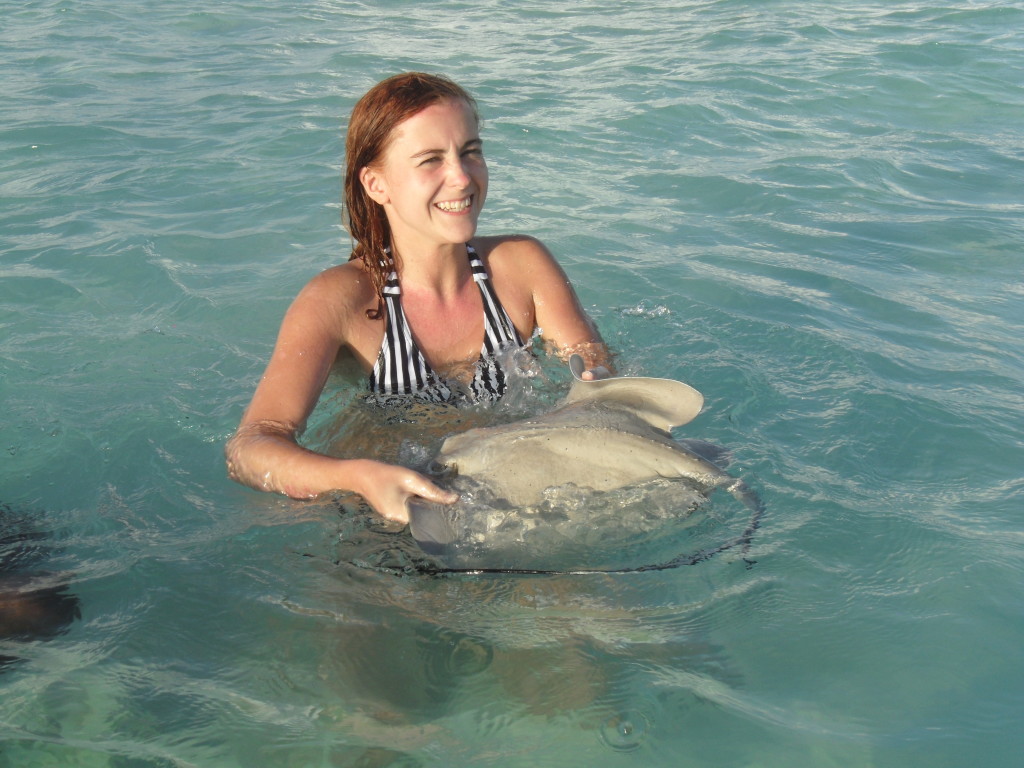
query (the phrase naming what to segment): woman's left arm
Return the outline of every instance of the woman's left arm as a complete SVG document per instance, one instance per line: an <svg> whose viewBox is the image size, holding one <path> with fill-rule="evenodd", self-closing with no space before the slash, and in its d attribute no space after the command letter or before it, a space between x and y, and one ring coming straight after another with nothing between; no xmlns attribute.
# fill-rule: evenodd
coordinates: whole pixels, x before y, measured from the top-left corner
<svg viewBox="0 0 1024 768"><path fill-rule="evenodd" d="M528 320L529 332L538 329L542 339L553 347L560 357L566 359L574 353L583 357L587 370L583 378L600 378L611 374L610 354L596 326L581 305L570 280L547 248L535 238L517 237L503 241L494 251L499 256L492 261L497 283L508 281L514 288L512 300L505 305L520 331L524 326L523 320ZM519 320L515 316L513 310L519 311Z"/></svg>

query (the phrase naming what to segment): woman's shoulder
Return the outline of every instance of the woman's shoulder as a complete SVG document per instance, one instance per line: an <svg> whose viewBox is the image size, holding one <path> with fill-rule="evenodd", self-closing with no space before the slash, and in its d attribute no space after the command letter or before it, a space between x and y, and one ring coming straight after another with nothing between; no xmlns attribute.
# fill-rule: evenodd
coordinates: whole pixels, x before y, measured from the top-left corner
<svg viewBox="0 0 1024 768"><path fill-rule="evenodd" d="M333 304L351 304L359 306L368 303L376 298L376 292L369 274L368 274L360 261L350 261L327 268L314 276L305 286L299 295L311 294L321 300L327 298Z"/></svg>
<svg viewBox="0 0 1024 768"><path fill-rule="evenodd" d="M554 277L560 279L564 277L563 273L555 258L543 242L532 236L513 234L474 238L473 245L483 257L491 274L499 281L507 280L529 283Z"/></svg>
<svg viewBox="0 0 1024 768"><path fill-rule="evenodd" d="M290 312L318 316L325 321L331 319L346 325L352 321L364 319L367 311L377 307L377 294L371 279L360 262L350 261L345 263L327 268L308 281L294 300Z"/></svg>
<svg viewBox="0 0 1024 768"><path fill-rule="evenodd" d="M535 237L519 234L502 234L504 235L481 236L473 239L472 244L476 250L487 258L534 257L551 257L550 252L542 242Z"/></svg>
<svg viewBox="0 0 1024 768"><path fill-rule="evenodd" d="M560 272L560 268L550 250L539 239L527 235L512 234L476 238L473 242L474 247L482 254L489 270L497 276L502 274L517 275L528 280L533 276L540 276Z"/></svg>

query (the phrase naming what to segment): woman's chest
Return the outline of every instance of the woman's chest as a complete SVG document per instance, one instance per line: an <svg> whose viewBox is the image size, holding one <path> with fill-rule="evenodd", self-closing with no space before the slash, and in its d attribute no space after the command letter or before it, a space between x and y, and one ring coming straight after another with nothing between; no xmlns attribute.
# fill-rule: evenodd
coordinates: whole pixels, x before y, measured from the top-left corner
<svg viewBox="0 0 1024 768"><path fill-rule="evenodd" d="M479 288L472 281L456 295L442 301L433 296L411 291L402 293L400 309L413 339L426 360L436 371L457 363L474 362L478 359L483 345L485 326L483 299Z"/></svg>

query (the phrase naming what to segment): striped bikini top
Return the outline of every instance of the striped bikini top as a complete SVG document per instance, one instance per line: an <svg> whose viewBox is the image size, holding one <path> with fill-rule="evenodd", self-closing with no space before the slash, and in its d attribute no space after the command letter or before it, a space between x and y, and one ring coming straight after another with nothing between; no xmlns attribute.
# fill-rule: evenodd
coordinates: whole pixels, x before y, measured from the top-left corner
<svg viewBox="0 0 1024 768"><path fill-rule="evenodd" d="M395 396L433 403L460 403L498 400L504 393L507 385L505 373L498 356L503 350L523 347L524 343L497 297L482 260L473 248L466 244L473 277L481 293L484 313L484 338L479 359L475 365L474 377L467 387L443 379L432 370L413 339L401 302L401 292L397 273L393 268L388 277L383 292L386 309L385 332L381 348L368 382L374 400L386 402Z"/></svg>

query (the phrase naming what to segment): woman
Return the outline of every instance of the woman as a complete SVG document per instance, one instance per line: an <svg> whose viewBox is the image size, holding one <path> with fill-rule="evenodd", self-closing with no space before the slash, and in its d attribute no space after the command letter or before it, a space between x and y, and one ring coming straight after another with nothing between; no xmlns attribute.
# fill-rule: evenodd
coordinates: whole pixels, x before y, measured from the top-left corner
<svg viewBox="0 0 1024 768"><path fill-rule="evenodd" d="M229 476L252 487L303 499L342 488L360 494L382 517L401 522L408 521L407 501L415 495L438 503L454 503L458 498L410 469L369 459L336 459L301 448L296 440L321 393L333 364L342 356L352 356L369 375L371 391L382 397L408 397L440 403L500 398L505 385L499 350L524 344L536 331L562 355L578 351L594 371L606 364L607 351L595 327L581 307L566 276L543 245L534 239L516 236L476 237L477 221L486 197L488 181L475 102L461 87L442 77L409 72L388 79L371 89L354 107L346 140L345 202L350 232L356 243L349 262L323 271L305 286L286 313L272 357L227 452Z"/></svg>

